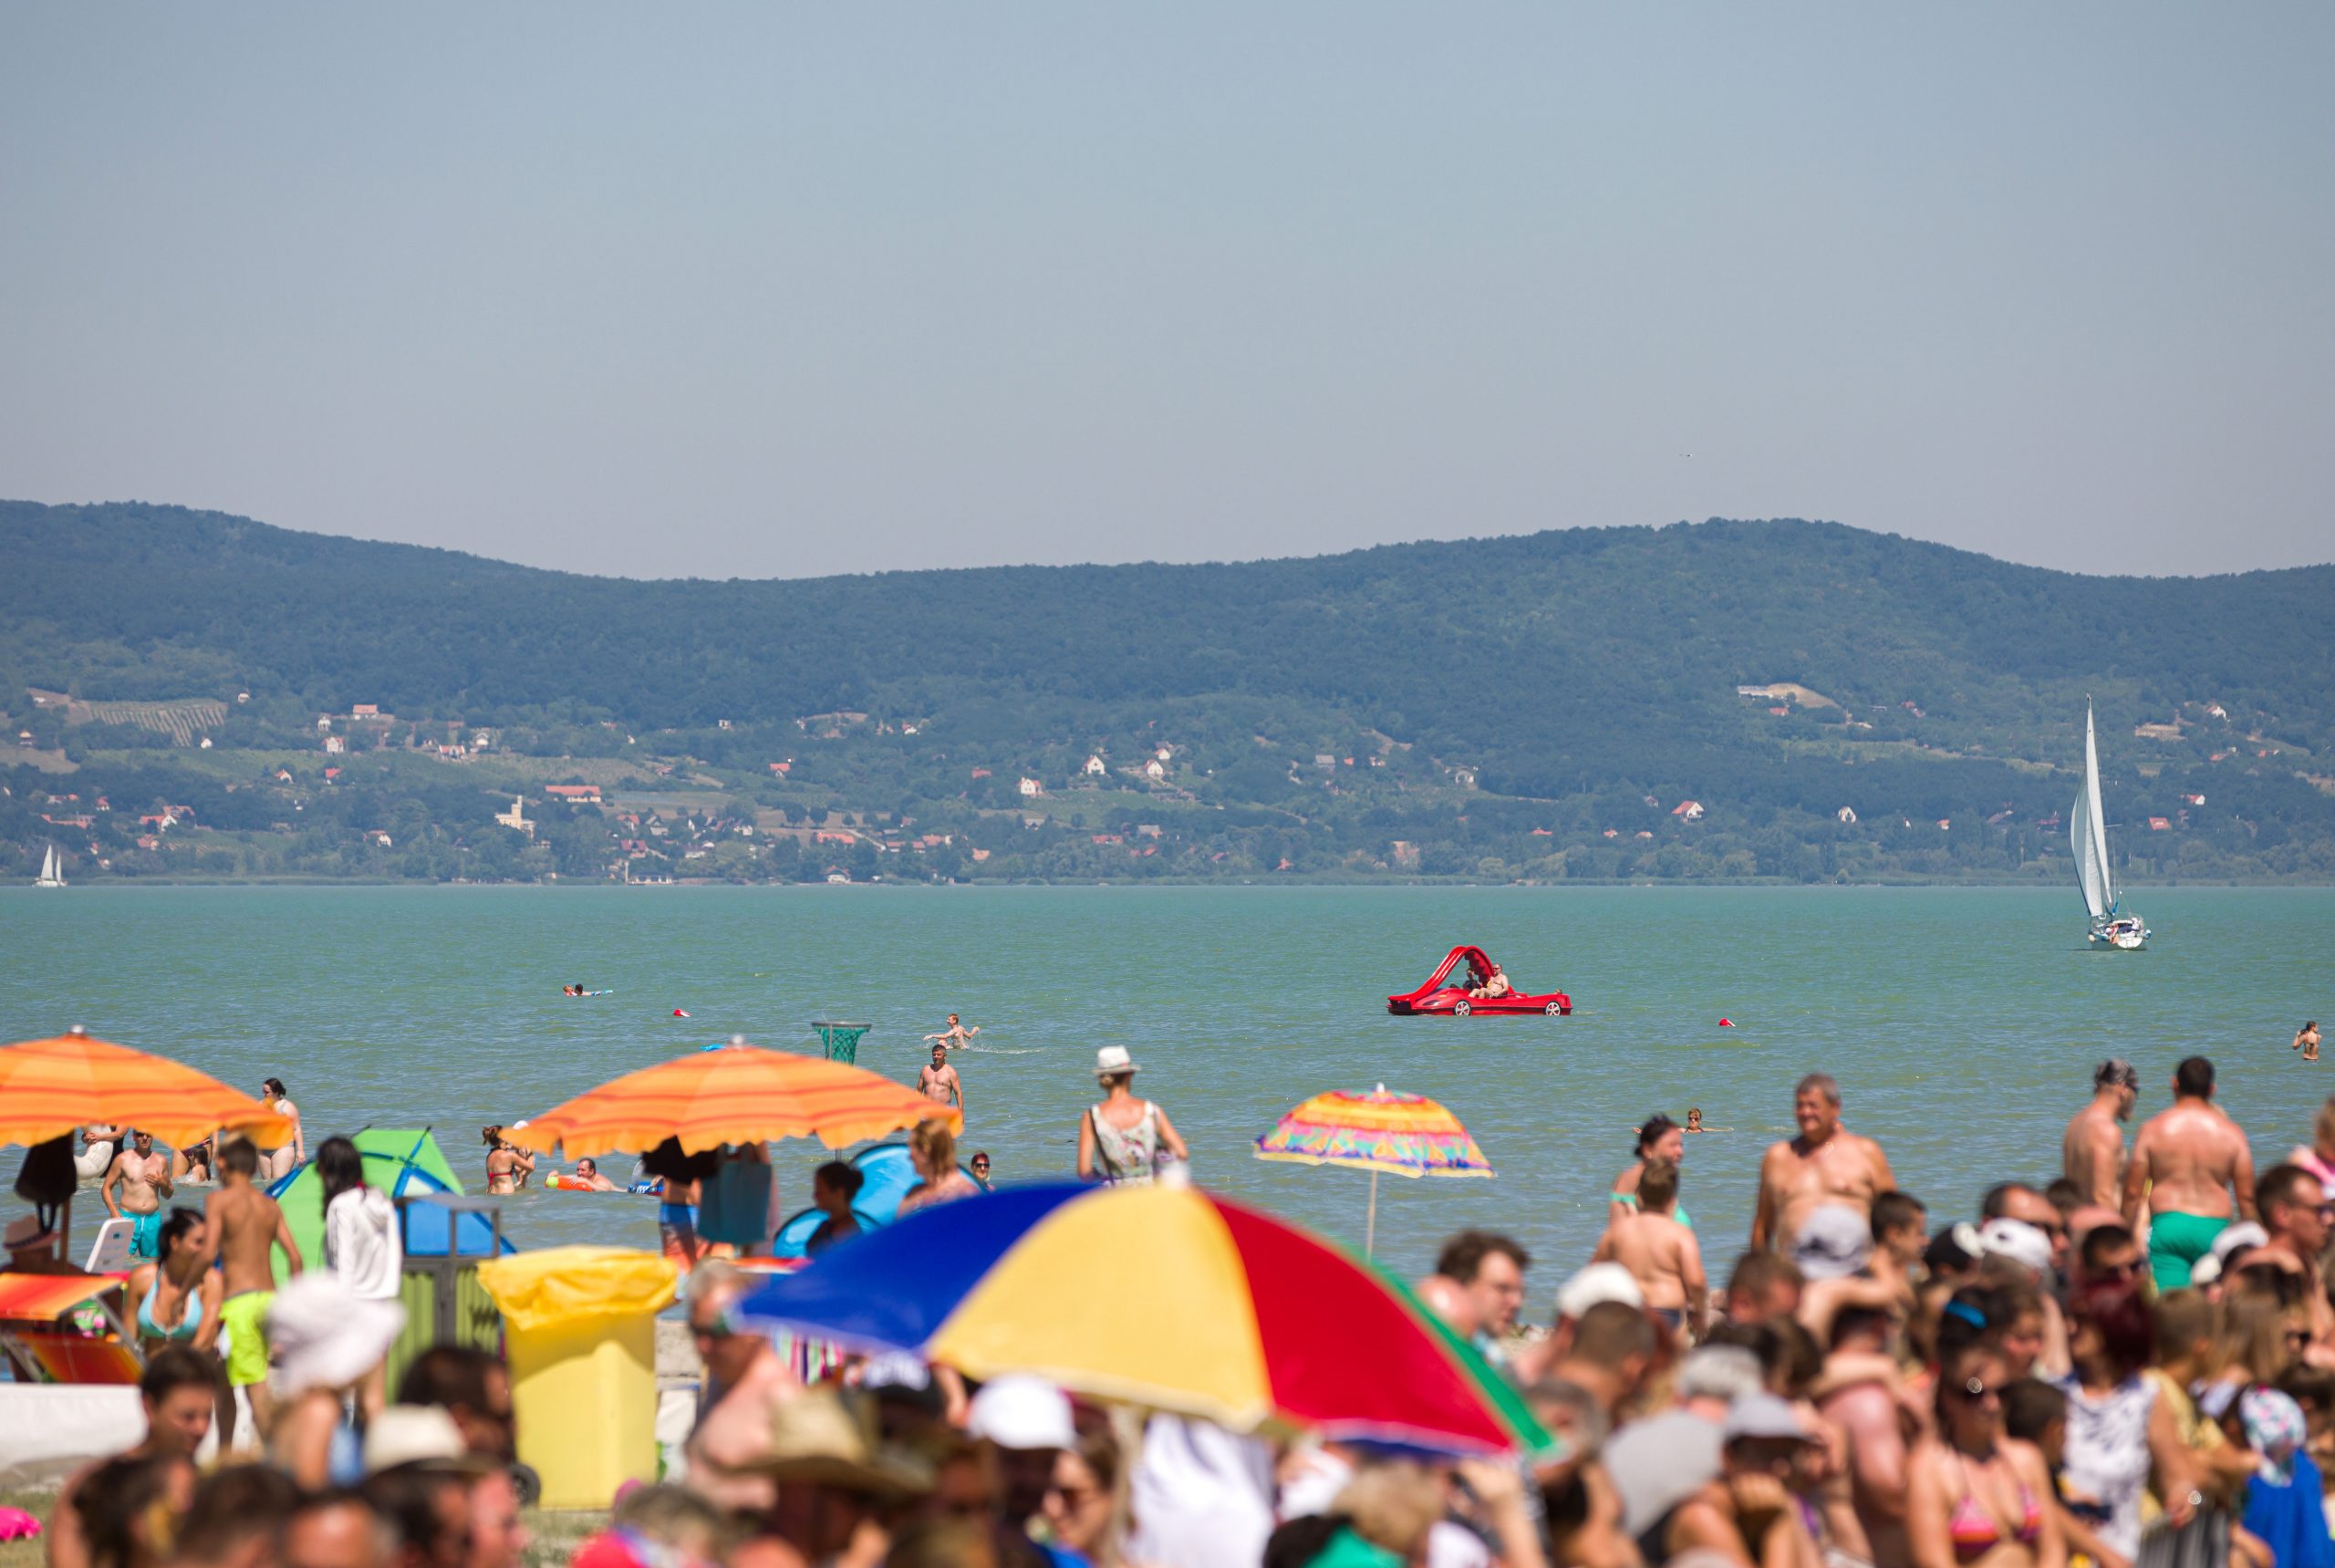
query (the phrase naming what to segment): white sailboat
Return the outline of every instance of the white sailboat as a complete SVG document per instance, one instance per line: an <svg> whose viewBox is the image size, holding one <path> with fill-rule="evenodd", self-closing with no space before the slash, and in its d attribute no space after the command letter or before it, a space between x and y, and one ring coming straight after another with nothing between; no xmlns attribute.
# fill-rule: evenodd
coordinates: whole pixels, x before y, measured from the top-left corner
<svg viewBox="0 0 2335 1568"><path fill-rule="evenodd" d="M2091 921L2087 941L2126 951L2141 949L2150 933L2138 915L2123 911L2114 888L2109 857L2105 821L2102 805L2091 706L2088 699L2083 782L2071 811L2071 836L2077 879Z"/></svg>
<svg viewBox="0 0 2335 1568"><path fill-rule="evenodd" d="M40 874L35 884L37 888L61 888L67 886L62 875L61 861L53 845L48 846Z"/></svg>

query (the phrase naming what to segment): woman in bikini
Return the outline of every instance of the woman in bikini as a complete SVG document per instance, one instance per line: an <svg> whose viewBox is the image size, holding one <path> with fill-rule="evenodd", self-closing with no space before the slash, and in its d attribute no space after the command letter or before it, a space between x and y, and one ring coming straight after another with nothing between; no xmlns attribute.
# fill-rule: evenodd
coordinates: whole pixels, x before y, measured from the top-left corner
<svg viewBox="0 0 2335 1568"><path fill-rule="evenodd" d="M1664 1115L1654 1115L1636 1131L1636 1161L1614 1179L1610 1193L1609 1225L1639 1210L1637 1189L1647 1161L1659 1158L1678 1165L1683 1162L1683 1130L1676 1121ZM1692 1228L1691 1218L1680 1208L1672 1217Z"/></svg>
<svg viewBox="0 0 2335 1568"><path fill-rule="evenodd" d="M514 1196L535 1167L533 1155L512 1145L503 1138L503 1127L498 1124L483 1127L483 1139L488 1149L485 1162L489 1196Z"/></svg>
<svg viewBox="0 0 2335 1568"><path fill-rule="evenodd" d="M135 1303L135 1327L142 1347L148 1352L171 1344L190 1345L203 1351L214 1348L218 1337L222 1285L220 1273L207 1266L210 1248L202 1213L180 1206L170 1210L160 1226L157 1260L140 1263L124 1282L125 1303Z"/></svg>
<svg viewBox="0 0 2335 1568"><path fill-rule="evenodd" d="M2010 1378L2001 1355L1985 1342L1964 1345L1941 1367L1935 1394L1936 1434L1917 1446L1909 1467L1906 1521L1915 1568L2063 1568L2067 1553L2055 1514L2044 1503L2053 1493L2046 1464L2036 1448L2004 1435L2001 1391Z"/></svg>

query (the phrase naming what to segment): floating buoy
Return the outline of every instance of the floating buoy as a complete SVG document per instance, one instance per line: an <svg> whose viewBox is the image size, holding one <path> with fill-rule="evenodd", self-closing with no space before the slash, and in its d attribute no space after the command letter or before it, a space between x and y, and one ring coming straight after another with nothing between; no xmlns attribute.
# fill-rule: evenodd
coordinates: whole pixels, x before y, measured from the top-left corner
<svg viewBox="0 0 2335 1568"><path fill-rule="evenodd" d="M672 1016L677 1018L687 1019L691 1016L689 1012L680 1008L673 1009Z"/></svg>
<svg viewBox="0 0 2335 1568"><path fill-rule="evenodd" d="M1723 1016L1718 1022L1718 1027L1733 1027L1731 1021Z"/></svg>

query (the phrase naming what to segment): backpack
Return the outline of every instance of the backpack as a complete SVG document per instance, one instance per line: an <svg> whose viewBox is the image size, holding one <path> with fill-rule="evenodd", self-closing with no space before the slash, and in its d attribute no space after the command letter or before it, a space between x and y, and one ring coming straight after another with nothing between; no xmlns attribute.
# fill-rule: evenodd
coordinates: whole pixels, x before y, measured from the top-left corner
<svg viewBox="0 0 2335 1568"><path fill-rule="evenodd" d="M45 1229L52 1229L58 1223L60 1212L78 1190L78 1174L74 1162L74 1135L69 1133L30 1147L15 1183L15 1195L33 1206L37 1219Z"/></svg>

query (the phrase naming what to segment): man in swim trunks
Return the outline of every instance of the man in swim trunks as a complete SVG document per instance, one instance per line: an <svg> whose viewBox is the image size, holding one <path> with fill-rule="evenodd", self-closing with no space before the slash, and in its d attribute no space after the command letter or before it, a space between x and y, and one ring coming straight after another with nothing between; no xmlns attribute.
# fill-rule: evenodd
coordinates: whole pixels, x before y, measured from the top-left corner
<svg viewBox="0 0 2335 1568"><path fill-rule="evenodd" d="M2063 1136L2063 1175L2082 1189L2084 1203L2112 1210L2120 1206L2124 1153L2122 1124L2130 1119L2137 1098L2138 1076L2131 1063L2112 1057L2094 1069L2092 1100L2070 1121Z"/></svg>
<svg viewBox="0 0 2335 1568"><path fill-rule="evenodd" d="M162 1201L172 1195L174 1189L168 1158L155 1152L150 1133L133 1130L129 1133L129 1146L117 1154L106 1174L99 1194L112 1216L131 1218L133 1224L130 1255L142 1259L159 1259Z"/></svg>
<svg viewBox="0 0 2335 1568"><path fill-rule="evenodd" d="M2135 1139L2123 1186L2122 1207L2127 1225L2138 1232L2146 1213L2152 1271L2159 1292L2189 1287L2193 1266L2209 1251L2216 1236L2236 1218L2255 1220L2254 1168L2247 1138L2236 1124L2212 1103L2216 1071L2208 1059L2195 1055L2181 1062L2173 1080L2174 1104L2145 1124Z"/></svg>
<svg viewBox="0 0 2335 1568"><path fill-rule="evenodd" d="M1873 1198L1896 1187L1886 1156L1874 1140L1846 1131L1840 1124L1841 1095L1836 1081L1825 1074L1813 1074L1803 1078L1796 1087L1795 1116L1800 1136L1771 1145L1763 1158L1759 1176L1760 1189L1750 1234L1752 1249L1789 1248L1801 1219L1817 1209L1835 1205L1848 1206L1869 1217Z"/></svg>
<svg viewBox="0 0 2335 1568"><path fill-rule="evenodd" d="M1479 999L1496 999L1509 995L1512 988L1500 965L1494 963L1489 975L1480 986L1471 989L1469 995Z"/></svg>
<svg viewBox="0 0 2335 1568"><path fill-rule="evenodd" d="M246 1137L228 1140L219 1158L220 1187L206 1200L205 1216L222 1269L224 1297L219 1315L227 1336L226 1363L229 1384L245 1389L257 1425L264 1436L272 1425L273 1403L267 1386L270 1353L264 1328L275 1290L271 1249L282 1246L292 1275L303 1271L303 1259L279 1206L254 1183L260 1154ZM221 1434L222 1451L233 1447L232 1406Z"/></svg>
<svg viewBox="0 0 2335 1568"><path fill-rule="evenodd" d="M917 1087L928 1098L945 1106L952 1105L961 1112L965 1108L960 1077L955 1068L948 1063L945 1044L935 1043L929 1064L920 1071Z"/></svg>
<svg viewBox="0 0 2335 1568"><path fill-rule="evenodd" d="M948 1028L941 1033L924 1036L929 1040L939 1042L947 1049L955 1049L969 1044L971 1036L981 1032L979 1026L968 1028L962 1024L958 1014L953 1012L948 1015Z"/></svg>

